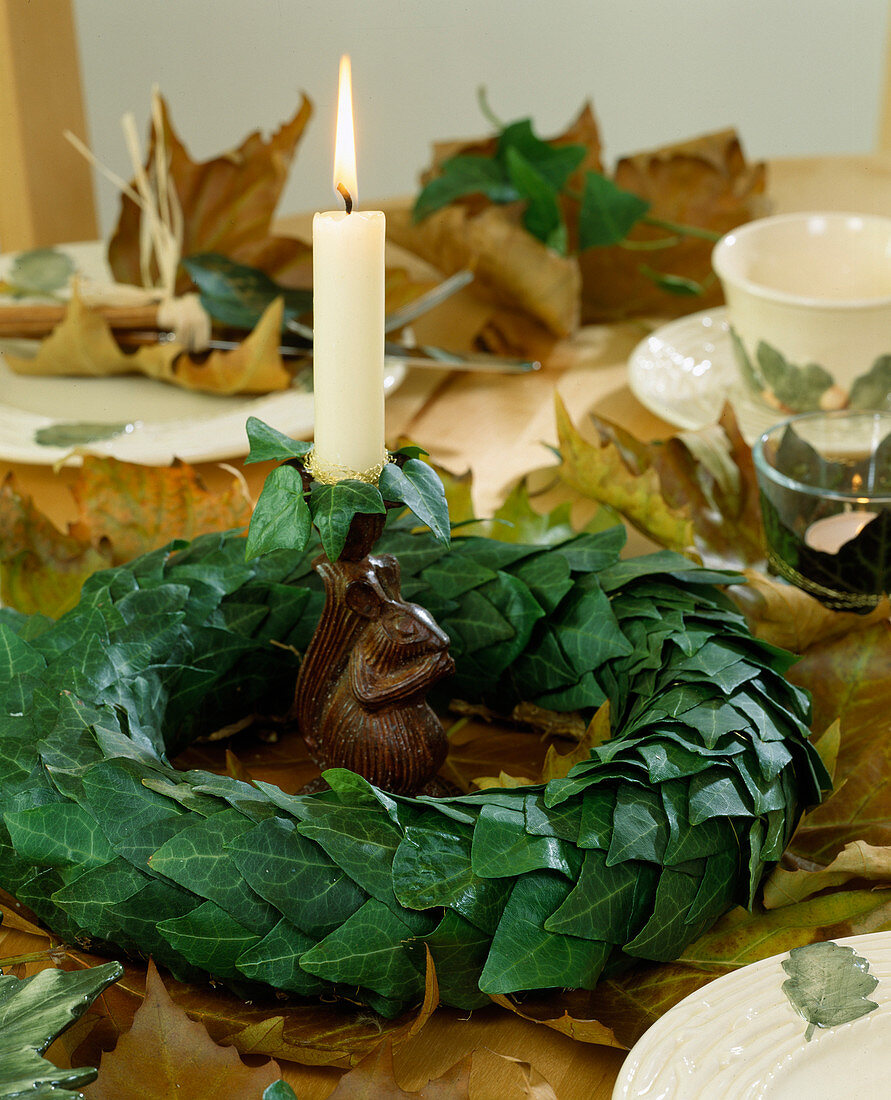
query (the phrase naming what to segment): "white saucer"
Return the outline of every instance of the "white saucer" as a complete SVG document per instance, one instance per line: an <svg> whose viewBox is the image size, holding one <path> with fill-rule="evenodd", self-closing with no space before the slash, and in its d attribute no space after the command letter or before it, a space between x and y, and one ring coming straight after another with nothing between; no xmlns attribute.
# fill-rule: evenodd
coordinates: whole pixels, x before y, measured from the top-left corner
<svg viewBox="0 0 891 1100"><path fill-rule="evenodd" d="M661 418L682 429L695 430L717 422L726 401L732 402L743 437L751 444L782 416L766 405L756 404L742 392L734 360L726 309L721 307L685 316L659 327L636 346L628 361L629 388L643 405Z"/></svg>
<svg viewBox="0 0 891 1100"><path fill-rule="evenodd" d="M847 961L838 966L838 958L808 963L807 984L790 989L790 972L782 967L791 958L789 952L751 964L717 979L680 1002L659 1019L640 1039L624 1061L612 1100L846 1100L887 1096L891 1074L891 932L881 932L835 940L835 946L849 948L869 965L854 974ZM813 1028L808 1038L809 1021L797 1012L789 996L796 996L822 1009L824 1023L833 1018L846 1021ZM847 995L862 998L874 1006L855 1019ZM844 1006L835 1015L825 1007L836 999ZM800 950L825 949L832 944L817 944Z"/></svg>
<svg viewBox="0 0 891 1100"><path fill-rule="evenodd" d="M81 464L81 453L72 453L72 447L40 444L38 433L55 426L90 422L121 428L117 434L81 445L78 451L145 465L168 465L176 458L192 463L221 460L246 454L249 448L244 422L254 415L293 438L309 438L314 426L313 394L297 377L291 390L259 396L242 395L228 396L189 391L140 376L87 378L71 377L38 377L15 374L3 360L2 347L15 345L16 354L28 354L34 342L2 341L0 345L0 459L39 465ZM79 273L96 278L111 278L100 242L61 245L58 249L70 255ZM384 392L387 397L401 385L407 370L402 362L389 358L385 362ZM0 277L10 269L12 254L0 255Z"/></svg>

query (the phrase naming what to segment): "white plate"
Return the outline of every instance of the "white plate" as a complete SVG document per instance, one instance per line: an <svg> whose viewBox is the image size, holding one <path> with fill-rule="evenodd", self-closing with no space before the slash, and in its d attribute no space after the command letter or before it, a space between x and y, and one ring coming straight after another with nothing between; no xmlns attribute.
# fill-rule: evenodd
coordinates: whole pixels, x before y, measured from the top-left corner
<svg viewBox="0 0 891 1100"><path fill-rule="evenodd" d="M879 1007L847 1023L815 1028L809 1041L806 1037L808 1022L796 1011L782 987L789 977L782 965L789 953L762 960L718 979L681 1001L646 1032L628 1055L614 1089L613 1100L847 1100L887 1097L891 1087L891 932L882 932L834 940L835 945L850 947L869 963L869 971L879 983L864 995Z"/></svg>
<svg viewBox="0 0 891 1100"><path fill-rule="evenodd" d="M643 405L666 421L683 429L695 430L717 422L726 400L732 403L743 435L750 444L781 417L769 407L756 404L742 392L733 356L726 309L715 308L682 317L658 328L636 346L628 361L630 390Z"/></svg>
<svg viewBox="0 0 891 1100"><path fill-rule="evenodd" d="M294 438L309 438L313 430L313 394L297 388L264 396L221 396L192 392L136 375L110 378L44 378L18 375L11 371L0 354L0 459L43 465L77 464L82 460L67 447L45 446L36 442L36 432L56 424L84 422L128 425L128 430L107 440L89 443L80 448L90 453L145 465L168 465L175 457L191 463L214 461L246 454L249 448L244 426L248 416L254 415ZM109 278L101 242L59 246L70 255L81 273L96 278ZM405 365L389 358L385 365L385 395L394 392L405 378ZM0 255L0 278L6 274L14 257Z"/></svg>

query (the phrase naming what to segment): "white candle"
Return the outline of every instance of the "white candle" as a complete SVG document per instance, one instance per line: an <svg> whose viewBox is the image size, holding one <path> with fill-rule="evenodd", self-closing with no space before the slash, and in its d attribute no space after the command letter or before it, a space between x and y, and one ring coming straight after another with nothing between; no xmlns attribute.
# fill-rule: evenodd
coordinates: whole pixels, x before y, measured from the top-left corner
<svg viewBox="0 0 891 1100"><path fill-rule="evenodd" d="M353 211L357 196L349 59L345 56L341 61L334 185L344 198L348 210L316 213L313 223L313 337L315 422L314 459L316 469L342 468L342 478L374 468L385 459L383 364L384 360L384 270L385 217L382 211Z"/></svg>
<svg viewBox="0 0 891 1100"><path fill-rule="evenodd" d="M855 538L866 525L878 515L868 510L842 513L817 520L806 529L804 536L804 543L813 549L831 554L837 554L843 545Z"/></svg>

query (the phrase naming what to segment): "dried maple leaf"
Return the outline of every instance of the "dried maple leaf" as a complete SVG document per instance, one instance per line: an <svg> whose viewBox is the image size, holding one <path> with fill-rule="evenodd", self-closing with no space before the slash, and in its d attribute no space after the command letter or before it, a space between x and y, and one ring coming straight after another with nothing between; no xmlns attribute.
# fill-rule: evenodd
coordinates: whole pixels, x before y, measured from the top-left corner
<svg viewBox="0 0 891 1100"><path fill-rule="evenodd" d="M690 551L694 544L694 529L689 510L684 506L674 508L664 499L658 472L650 462L641 462L648 445L639 444L627 433L599 418L595 421L601 436L600 444L588 443L572 423L559 394L556 398L557 429L562 463L559 469L562 480L582 494L615 509L644 534L671 550ZM621 445L633 442L633 449Z"/></svg>
<svg viewBox="0 0 891 1100"><path fill-rule="evenodd" d="M726 408L719 423L694 432L685 432L664 441L643 442L616 424L592 414L590 420L599 438L597 443L587 441L574 426L558 396L557 401L557 422L562 464L558 471L564 482L583 495L613 508L645 535L666 548L696 554L706 565L725 568L764 567L765 557L757 484L750 450L740 434L731 409Z"/></svg>
<svg viewBox="0 0 891 1100"><path fill-rule="evenodd" d="M283 312L281 298L272 302L254 329L239 347L231 351L213 351L207 356L193 357L178 343L156 343L125 352L117 342L108 323L99 312L86 306L75 291L63 320L42 343L33 357L6 356L6 361L14 372L25 375L98 377L141 373L151 378L188 389L219 394L262 393L288 389L292 378L278 353Z"/></svg>
<svg viewBox="0 0 891 1100"><path fill-rule="evenodd" d="M841 736L835 778L836 789L832 796L806 816L792 840L791 849L796 856L826 864L847 844L859 840L875 846L891 846L891 721L888 704L888 686L891 681L891 624L886 620L863 630L859 630L812 645L789 673L789 678L812 693L814 714L812 729L823 730L837 718L841 720Z"/></svg>
<svg viewBox="0 0 891 1100"><path fill-rule="evenodd" d="M777 865L763 885L763 902L767 909L779 908L802 900L822 890L842 885L852 880L860 880L875 883L891 883L891 846L876 847L859 840L846 844L841 853L828 865L817 870L789 869Z"/></svg>
<svg viewBox="0 0 891 1100"><path fill-rule="evenodd" d="M425 1100L469 1100L470 1056L448 1069L441 1077L430 1082L420 1091L406 1091L399 1086L394 1074L392 1041L387 1040L372 1051L352 1070L344 1075L330 1096L330 1100L410 1100L421 1097Z"/></svg>
<svg viewBox="0 0 891 1100"><path fill-rule="evenodd" d="M160 469L93 456L84 456L83 465L69 487L80 513L72 533L97 545L109 544L113 564L123 563L174 538L191 539L202 533L246 526L250 519L251 505L240 480L233 477L221 491L210 492L193 468L182 463Z"/></svg>
<svg viewBox="0 0 891 1100"><path fill-rule="evenodd" d="M85 455L82 466L68 483L80 516L67 532L60 532L28 497L19 492L14 475L8 475L0 487L0 583L5 604L24 613L41 612L55 617L75 604L84 581L96 570L127 561L175 538L191 538L209 531L246 527L252 509L241 482L235 477L219 491L209 492L191 467L180 464L162 468L141 466Z"/></svg>
<svg viewBox="0 0 891 1100"><path fill-rule="evenodd" d="M615 168L614 183L650 202L650 217L721 234L765 212L765 164L747 164L735 131L724 130L695 139L622 158ZM640 269L642 264L660 273L688 278L700 283L711 277L711 255L714 239L690 235L682 238L670 247L644 251L615 246L587 249L580 257L583 284L581 313L584 324L647 313L671 314L706 308L721 301L720 287L714 278L704 294L697 296L675 296L667 293ZM672 239L672 231L640 223L630 233L632 243Z"/></svg>
<svg viewBox="0 0 891 1100"><path fill-rule="evenodd" d="M310 102L304 95L295 115L265 141L258 130L247 136L239 147L202 163L195 163L173 128L166 102L160 98L160 116L171 181L183 213L184 226L182 256L214 251L249 266L259 266L288 286L307 285L309 246L295 239L270 237L271 221L285 183L294 153L313 110ZM139 255L140 211L132 200L123 195L119 221L109 244L108 260L117 281L138 284L142 282ZM153 132L146 160L147 171L151 171L154 160L155 136ZM188 277L183 274L177 284L178 294L189 287Z"/></svg>
<svg viewBox="0 0 891 1100"><path fill-rule="evenodd" d="M94 547L78 537L62 533L37 509L32 500L19 494L13 474L8 474L0 487L0 588L6 605L26 614L40 612L55 617L74 606L84 581L94 572L111 564L107 549Z"/></svg>
<svg viewBox="0 0 891 1100"><path fill-rule="evenodd" d="M149 961L145 1000L136 1013L130 1030L120 1037L114 1051L103 1056L96 1081L83 1092L88 1100L168 1100L172 1095L187 1100L213 1100L223 1095L229 1100L255 1100L267 1086L281 1078L280 1068L273 1062L254 1068L247 1067L233 1048L217 1046L200 1024L194 1022L172 1001L154 965Z"/></svg>
<svg viewBox="0 0 891 1100"><path fill-rule="evenodd" d="M803 653L818 642L826 642L852 632L863 631L877 623L887 620L891 609L891 605L886 599L866 615L831 610L807 593L783 581L754 570L744 570L748 584L734 589L731 594L746 617L751 630L757 637L795 653Z"/></svg>

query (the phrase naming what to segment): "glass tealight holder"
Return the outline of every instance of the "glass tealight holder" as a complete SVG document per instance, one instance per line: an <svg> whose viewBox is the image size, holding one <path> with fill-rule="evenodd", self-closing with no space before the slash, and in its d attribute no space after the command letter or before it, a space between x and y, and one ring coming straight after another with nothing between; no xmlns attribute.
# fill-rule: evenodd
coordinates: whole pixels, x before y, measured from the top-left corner
<svg viewBox="0 0 891 1100"><path fill-rule="evenodd" d="M759 487L769 564L775 572L833 609L865 613L874 608L891 587L891 412L844 411L806 413L780 422L764 433L754 446L753 455Z"/></svg>

